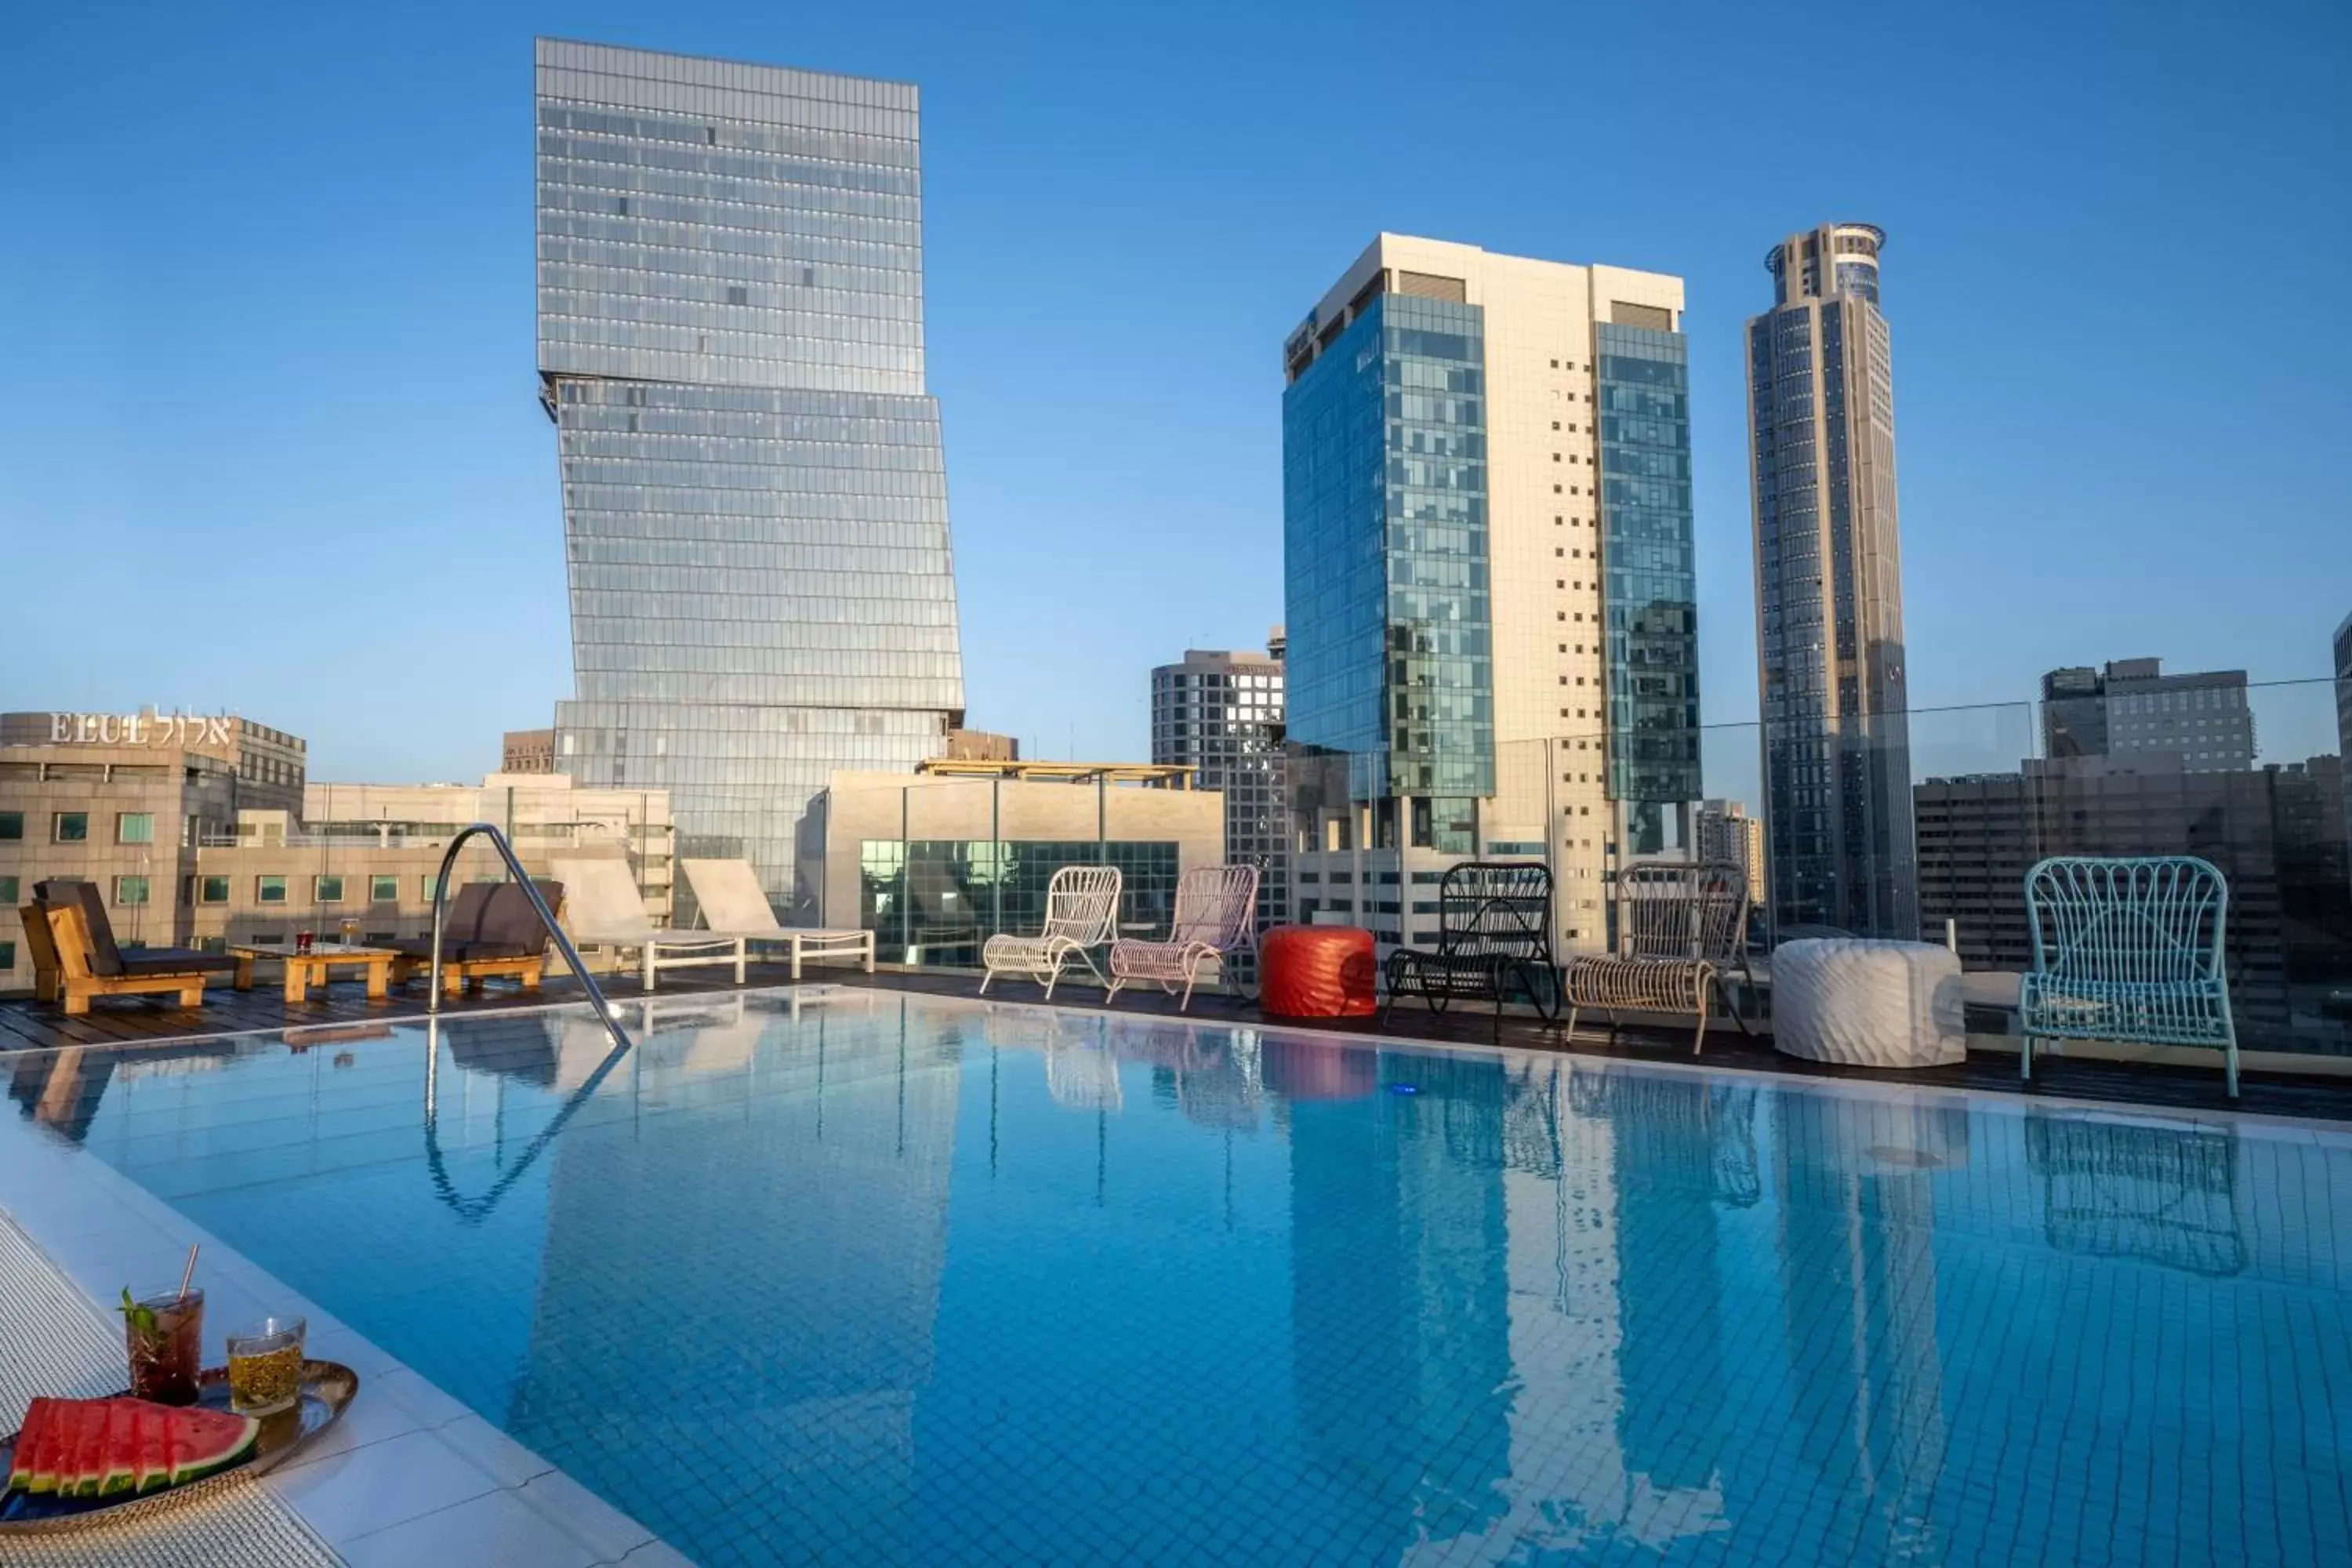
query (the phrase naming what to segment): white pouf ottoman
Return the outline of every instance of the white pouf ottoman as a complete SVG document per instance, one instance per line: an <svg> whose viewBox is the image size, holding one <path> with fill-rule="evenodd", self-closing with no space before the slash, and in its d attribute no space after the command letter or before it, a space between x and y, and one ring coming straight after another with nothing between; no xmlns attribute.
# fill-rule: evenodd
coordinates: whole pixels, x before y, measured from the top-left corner
<svg viewBox="0 0 2352 1568"><path fill-rule="evenodd" d="M1908 942L1840 938L1797 940L1776 948L1771 956L1773 1039L1779 1052L1805 1059L1868 1067L1909 1068L1955 1064L1965 1058L1964 995L1959 959L1944 946Z"/></svg>

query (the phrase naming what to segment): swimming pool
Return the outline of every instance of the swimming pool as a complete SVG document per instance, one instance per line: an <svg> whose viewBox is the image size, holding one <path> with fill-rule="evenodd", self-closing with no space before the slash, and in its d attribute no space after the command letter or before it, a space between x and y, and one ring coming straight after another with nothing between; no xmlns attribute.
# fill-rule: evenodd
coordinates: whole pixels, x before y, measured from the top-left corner
<svg viewBox="0 0 2352 1568"><path fill-rule="evenodd" d="M631 1005L638 1047L618 1054L581 1009L470 1016L444 1025L430 1059L415 1027L383 1025L374 1038L248 1037L184 1050L0 1062L24 1120L92 1151L702 1563L2072 1563L2341 1562L2352 1557L2352 1139L2289 1123L2143 1119L1937 1092L1776 1080L1528 1053L1375 1049L1297 1034L813 987Z"/></svg>

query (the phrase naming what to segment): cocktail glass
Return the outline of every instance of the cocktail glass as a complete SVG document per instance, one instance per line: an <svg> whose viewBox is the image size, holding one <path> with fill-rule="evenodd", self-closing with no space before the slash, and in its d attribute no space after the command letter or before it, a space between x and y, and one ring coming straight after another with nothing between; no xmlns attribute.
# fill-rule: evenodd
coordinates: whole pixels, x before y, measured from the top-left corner
<svg viewBox="0 0 2352 1568"><path fill-rule="evenodd" d="M184 1297L173 1288L138 1298L124 1312L131 1394L134 1397L165 1405L186 1405L197 1401L201 1361L204 1291L191 1288Z"/></svg>

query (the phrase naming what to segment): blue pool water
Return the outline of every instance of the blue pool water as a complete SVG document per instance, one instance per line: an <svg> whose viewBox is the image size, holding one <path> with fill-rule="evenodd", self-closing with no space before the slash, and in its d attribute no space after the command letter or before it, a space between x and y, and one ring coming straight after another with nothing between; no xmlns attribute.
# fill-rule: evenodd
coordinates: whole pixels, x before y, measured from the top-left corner
<svg viewBox="0 0 2352 1568"><path fill-rule="evenodd" d="M11 1093L26 1117L87 1146L703 1563L2301 1563L2352 1561L2352 1141L2293 1126L2167 1121L1510 1053L1377 1051L1292 1035L826 990L656 1003L626 1054L571 1009L453 1022L431 1064L415 1030L354 1041L243 1040L189 1056L18 1059Z"/></svg>

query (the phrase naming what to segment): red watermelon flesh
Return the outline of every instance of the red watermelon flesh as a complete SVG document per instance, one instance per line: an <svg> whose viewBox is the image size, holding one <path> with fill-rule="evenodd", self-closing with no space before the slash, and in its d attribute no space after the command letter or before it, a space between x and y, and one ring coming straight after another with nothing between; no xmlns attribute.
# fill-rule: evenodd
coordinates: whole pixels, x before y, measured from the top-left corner
<svg viewBox="0 0 2352 1568"><path fill-rule="evenodd" d="M45 1475L38 1468L43 1449L50 1438L49 1398L36 1396L29 1405L14 1447L7 1487L8 1490L46 1491L54 1486L54 1468Z"/></svg>
<svg viewBox="0 0 2352 1568"><path fill-rule="evenodd" d="M168 1443L169 1423L165 1408L142 1402L137 1407L135 1435L136 1455L133 1469L134 1490L142 1492L170 1485L172 1468Z"/></svg>
<svg viewBox="0 0 2352 1568"><path fill-rule="evenodd" d="M47 1400L37 1433L28 1414L27 1436L33 1442L34 1490L55 1493L64 1484L66 1466L71 1456L68 1450L67 1435L70 1427L66 1412L67 1401Z"/></svg>
<svg viewBox="0 0 2352 1568"><path fill-rule="evenodd" d="M104 1453L110 1428L111 1402L101 1400L74 1402L69 1407L74 1420L73 1431L75 1442L70 1468L71 1489L73 1495L95 1495L105 1471ZM61 1469L59 1491L68 1491L67 1472Z"/></svg>
<svg viewBox="0 0 2352 1568"><path fill-rule="evenodd" d="M109 1408L107 1435L101 1457L98 1489L100 1496L128 1492L133 1489L133 1474L137 1454L136 1435L140 1405L144 1402L124 1400L112 1402Z"/></svg>
<svg viewBox="0 0 2352 1568"><path fill-rule="evenodd" d="M256 1445L262 1426L257 1419L207 1408L167 1409L170 1426L169 1450L172 1461L171 1483L175 1485L215 1472L244 1458Z"/></svg>

